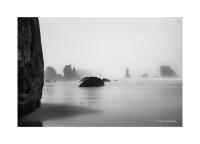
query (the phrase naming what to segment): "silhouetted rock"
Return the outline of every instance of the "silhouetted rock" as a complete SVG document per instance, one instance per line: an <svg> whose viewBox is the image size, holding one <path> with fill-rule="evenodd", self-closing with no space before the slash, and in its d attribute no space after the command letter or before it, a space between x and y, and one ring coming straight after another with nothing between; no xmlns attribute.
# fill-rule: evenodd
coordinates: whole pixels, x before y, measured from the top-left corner
<svg viewBox="0 0 200 144"><path fill-rule="evenodd" d="M63 76L64 80L79 80L80 78L80 77L76 71L76 69L74 68L72 69L71 65L66 65L64 68L63 73L64 71L64 78Z"/></svg>
<svg viewBox="0 0 200 144"><path fill-rule="evenodd" d="M88 79L90 77L85 77L81 79L80 82L82 82Z"/></svg>
<svg viewBox="0 0 200 144"><path fill-rule="evenodd" d="M42 49L40 33L39 21L38 18L18 18L18 118L19 118L26 115L33 111L38 107L40 106L40 100L42 96L42 91L44 82L43 78L43 74L44 66Z"/></svg>
<svg viewBox="0 0 200 144"><path fill-rule="evenodd" d="M53 82L59 80L63 80L63 78L61 74L57 74L55 69L52 67L48 66L44 72L44 80L47 82Z"/></svg>
<svg viewBox="0 0 200 144"><path fill-rule="evenodd" d="M55 80L57 75L55 69L52 67L48 66L46 69L45 74L45 79Z"/></svg>
<svg viewBox="0 0 200 144"><path fill-rule="evenodd" d="M146 73L141 76L144 78L148 78L149 77L147 73Z"/></svg>
<svg viewBox="0 0 200 144"><path fill-rule="evenodd" d="M44 80L47 82L52 82L58 80L62 80L63 78L61 74L57 74L55 69L52 67L48 66L45 71L44 74Z"/></svg>
<svg viewBox="0 0 200 144"><path fill-rule="evenodd" d="M127 67L126 72L125 78L131 78L131 77L129 73L129 69Z"/></svg>
<svg viewBox="0 0 200 144"><path fill-rule="evenodd" d="M161 66L160 69L160 73L161 77L177 77L177 74L172 70L170 66Z"/></svg>
<svg viewBox="0 0 200 144"><path fill-rule="evenodd" d="M104 86L104 81L97 77L89 77L81 83L79 87L93 87Z"/></svg>
<svg viewBox="0 0 200 144"><path fill-rule="evenodd" d="M110 82L111 80L105 78L101 79L105 82Z"/></svg>

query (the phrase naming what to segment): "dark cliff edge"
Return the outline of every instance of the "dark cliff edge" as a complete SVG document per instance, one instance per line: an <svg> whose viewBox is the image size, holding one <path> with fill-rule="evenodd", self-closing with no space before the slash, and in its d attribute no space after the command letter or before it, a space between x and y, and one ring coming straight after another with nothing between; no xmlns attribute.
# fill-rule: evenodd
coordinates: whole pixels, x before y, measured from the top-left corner
<svg viewBox="0 0 200 144"><path fill-rule="evenodd" d="M43 73L44 65L42 47L41 43L40 30L39 22L38 18L20 18L22 17L18 18L18 119L30 113L40 106L40 100L42 96L42 92L44 81L43 79L44 75Z"/></svg>

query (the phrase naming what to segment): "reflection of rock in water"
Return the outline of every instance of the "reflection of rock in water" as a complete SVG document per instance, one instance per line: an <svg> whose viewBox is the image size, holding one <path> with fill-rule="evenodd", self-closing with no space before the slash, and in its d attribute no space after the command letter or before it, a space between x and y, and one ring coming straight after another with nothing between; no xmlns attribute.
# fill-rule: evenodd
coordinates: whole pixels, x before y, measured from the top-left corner
<svg viewBox="0 0 200 144"><path fill-rule="evenodd" d="M87 96L83 97L83 99L82 103L92 104L92 103L96 104L94 103L100 103L101 97L102 99L101 94L101 88L97 88L93 87L92 88L88 88L84 89L86 95Z"/></svg>
<svg viewBox="0 0 200 144"><path fill-rule="evenodd" d="M38 109L33 113L27 116L22 119L23 122L43 122L43 126L45 121L56 120L56 119L67 118L79 115L92 114L101 112L101 111L94 109L93 109L86 107L72 105L60 104L55 104L46 103L42 104L41 108Z"/></svg>
<svg viewBox="0 0 200 144"><path fill-rule="evenodd" d="M160 69L160 73L161 77L177 77L177 74L173 71L175 70L171 70L173 69L169 66L161 66Z"/></svg>
<svg viewBox="0 0 200 144"><path fill-rule="evenodd" d="M125 78L131 78L131 77L129 73L129 69L127 67L126 72Z"/></svg>
<svg viewBox="0 0 200 144"><path fill-rule="evenodd" d="M72 69L71 65L66 65L64 68L63 73L64 71L64 80L80 80L80 77L76 71L76 69L74 68Z"/></svg>
<svg viewBox="0 0 200 144"><path fill-rule="evenodd" d="M46 90L46 94L49 96L54 96L55 94L55 90L52 86L52 88L47 88Z"/></svg>

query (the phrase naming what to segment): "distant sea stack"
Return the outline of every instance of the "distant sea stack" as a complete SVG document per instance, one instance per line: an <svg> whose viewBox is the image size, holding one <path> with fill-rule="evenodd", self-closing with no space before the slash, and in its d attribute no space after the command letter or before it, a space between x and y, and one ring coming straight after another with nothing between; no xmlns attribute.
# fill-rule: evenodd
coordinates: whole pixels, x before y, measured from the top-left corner
<svg viewBox="0 0 200 144"><path fill-rule="evenodd" d="M43 77L44 64L43 59L43 55L41 42L40 31L39 21L38 18L18 18L18 118L20 118L28 114L33 111L38 107L40 106L40 100L42 96L42 91L44 82Z"/></svg>
<svg viewBox="0 0 200 144"><path fill-rule="evenodd" d="M48 66L45 71L44 74L44 80L47 82L49 82L58 80L62 80L63 79L61 74L57 74L55 69L53 67L49 66Z"/></svg>
<svg viewBox="0 0 200 144"><path fill-rule="evenodd" d="M45 76L45 80L49 79L50 80L55 80L57 75L55 69L53 67L49 66L46 68L45 74L44 78Z"/></svg>
<svg viewBox="0 0 200 144"><path fill-rule="evenodd" d="M131 78L128 67L126 70L125 78Z"/></svg>
<svg viewBox="0 0 200 144"><path fill-rule="evenodd" d="M177 77L177 74L173 71L175 70L171 70L173 69L169 66L160 66L160 73L161 77Z"/></svg>
<svg viewBox="0 0 200 144"><path fill-rule="evenodd" d="M64 68L63 72L64 74L64 78L63 76L64 80L80 80L80 77L76 71L76 70L74 67L73 70L71 65L66 65Z"/></svg>

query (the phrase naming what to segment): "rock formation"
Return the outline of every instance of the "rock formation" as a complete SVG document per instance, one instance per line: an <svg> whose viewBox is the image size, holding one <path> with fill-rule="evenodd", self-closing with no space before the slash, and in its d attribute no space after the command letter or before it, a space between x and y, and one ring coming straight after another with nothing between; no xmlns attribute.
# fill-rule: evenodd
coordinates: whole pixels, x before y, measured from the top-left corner
<svg viewBox="0 0 200 144"><path fill-rule="evenodd" d="M46 69L45 74L45 81L47 79L51 80L55 80L57 76L55 69L52 67L48 66Z"/></svg>
<svg viewBox="0 0 200 144"><path fill-rule="evenodd" d="M66 65L64 68L63 73L64 71L64 78L63 76L64 80L80 80L80 77L76 71L76 69L74 68L72 69L71 65Z"/></svg>
<svg viewBox="0 0 200 144"><path fill-rule="evenodd" d="M93 87L104 86L104 81L97 77L89 77L83 81L80 85L79 87Z"/></svg>
<svg viewBox="0 0 200 144"><path fill-rule="evenodd" d="M160 66L160 73L161 77L177 77L177 74L172 70L170 66Z"/></svg>
<svg viewBox="0 0 200 144"><path fill-rule="evenodd" d="M33 111L38 107L40 106L40 100L42 96L43 82L44 84L43 77L43 72L44 68L43 55L41 42L40 31L39 21L38 18L18 18L18 118L19 118L26 115Z"/></svg>
<svg viewBox="0 0 200 144"><path fill-rule="evenodd" d="M131 77L129 73L129 69L127 67L126 72L125 78L131 78Z"/></svg>
<svg viewBox="0 0 200 144"><path fill-rule="evenodd" d="M58 80L62 80L63 78L61 74L57 74L55 69L53 67L49 66L48 66L45 71L44 74L44 80L47 82L52 82Z"/></svg>

